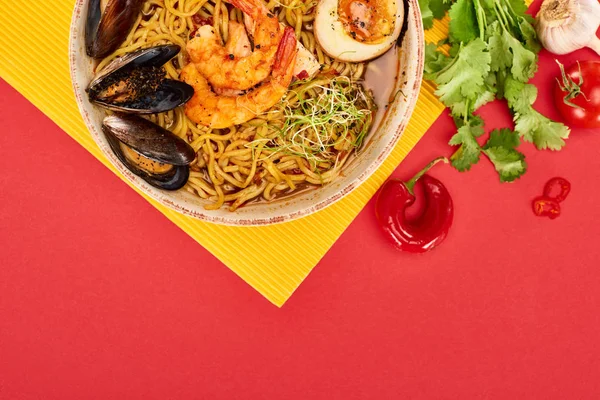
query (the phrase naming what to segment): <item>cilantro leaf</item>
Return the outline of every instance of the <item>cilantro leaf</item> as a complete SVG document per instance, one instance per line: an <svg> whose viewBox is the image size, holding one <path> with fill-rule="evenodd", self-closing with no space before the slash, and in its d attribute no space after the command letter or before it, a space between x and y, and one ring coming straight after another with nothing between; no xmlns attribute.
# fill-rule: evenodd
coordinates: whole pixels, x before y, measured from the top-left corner
<svg viewBox="0 0 600 400"><path fill-rule="evenodd" d="M524 140L531 142L540 150L546 149L559 150L565 145L564 139L568 139L571 129L560 123L552 121L541 114L533 108L533 104L537 95L537 89L533 85L520 82L509 76L505 82L505 94L509 107L514 111L515 130Z"/></svg>
<svg viewBox="0 0 600 400"><path fill-rule="evenodd" d="M479 117L473 117L471 120L461 126L456 134L450 139L449 144L455 146L460 145L460 148L452 155L451 160L452 164L457 170L462 172L468 170L480 160L481 148L476 139L484 133L483 126L483 120Z"/></svg>
<svg viewBox="0 0 600 400"><path fill-rule="evenodd" d="M516 150L512 150L501 147L491 147L483 151L493 164L500 177L500 182L511 182L521 177L527 171L527 165L524 160L524 155Z"/></svg>
<svg viewBox="0 0 600 400"><path fill-rule="evenodd" d="M503 31L502 38L503 44L505 49L509 49L513 52L511 72L514 78L522 82L527 82L534 75L537 70L537 57L535 53L524 47L522 43L506 31Z"/></svg>
<svg viewBox="0 0 600 400"><path fill-rule="evenodd" d="M482 92L472 101L467 100L460 102L452 104L450 106L452 116L459 118L469 117L471 114L482 106L495 99L495 89L492 84L490 87L486 83L486 89Z"/></svg>
<svg viewBox="0 0 600 400"><path fill-rule="evenodd" d="M429 6L432 12L435 19L442 19L451 6L451 2L450 1L442 0L429 0Z"/></svg>
<svg viewBox="0 0 600 400"><path fill-rule="evenodd" d="M510 68L512 64L512 56L509 50L509 48L505 47L505 43L498 20L492 24L488 26L487 33L488 37L488 48L492 59L491 70L495 72Z"/></svg>
<svg viewBox="0 0 600 400"><path fill-rule="evenodd" d="M488 48L492 58L491 71L496 72L509 68L514 78L522 82L527 82L535 73L537 69L537 58L536 53L530 50L514 37L496 21L492 24L488 26L486 33L488 36Z"/></svg>
<svg viewBox="0 0 600 400"><path fill-rule="evenodd" d="M552 121L531 107L524 113L515 112L515 129L523 139L534 144L540 150L548 149L553 150L560 150L565 144L563 139L567 139L570 133L570 129L564 125L560 123Z"/></svg>
<svg viewBox="0 0 600 400"><path fill-rule="evenodd" d="M541 50L541 45L537 37L537 34L533 25L533 20L530 16L526 14L526 17L530 17L530 19L523 17L519 17L519 28L521 35L525 42L525 47L536 54Z"/></svg>
<svg viewBox="0 0 600 400"><path fill-rule="evenodd" d="M451 59L442 53L437 50L438 46L432 43L427 43L425 49L424 77L425 79L434 80L436 75L450 64Z"/></svg>
<svg viewBox="0 0 600 400"><path fill-rule="evenodd" d="M433 14L430 8L430 0L418 0L420 10L421 10L422 19L423 21L423 25L424 29L431 29L433 26Z"/></svg>
<svg viewBox="0 0 600 400"><path fill-rule="evenodd" d="M484 146L484 149L495 147L503 147L509 149L514 149L519 146L520 142L519 137L516 133L511 130L507 128L502 129L496 129L490 133L490 137Z"/></svg>
<svg viewBox="0 0 600 400"><path fill-rule="evenodd" d="M451 115L458 118L464 118L469 116L472 112L470 103L466 100L463 101L454 103L449 106L451 110Z"/></svg>
<svg viewBox="0 0 600 400"><path fill-rule="evenodd" d="M466 43L479 37L479 30L474 7L474 2L471 0L457 0L452 6L449 11L450 23L450 31L449 35L452 42L458 43L462 42Z"/></svg>
<svg viewBox="0 0 600 400"><path fill-rule="evenodd" d="M519 16L526 15L526 12L528 7L524 1L522 0L506 0L505 3L507 3L510 10L514 16Z"/></svg>
<svg viewBox="0 0 600 400"><path fill-rule="evenodd" d="M453 62L438 75L435 81L439 86L435 93L446 106L468 100L474 101L479 95L485 91L485 79L490 71L490 63L491 61L490 54L486 51L487 47L483 40L477 39L472 41L461 49Z"/></svg>
<svg viewBox="0 0 600 400"><path fill-rule="evenodd" d="M527 112L530 107L534 104L538 92L536 86L529 84L525 84L509 77L506 77L504 85L504 96L508 102L510 108L517 112Z"/></svg>
<svg viewBox="0 0 600 400"><path fill-rule="evenodd" d="M524 160L525 156L515 148L520 144L519 135L509 129L493 130L488 140L483 148L483 152L490 160L499 174L501 182L512 182L524 174L527 169L527 165Z"/></svg>
<svg viewBox="0 0 600 400"><path fill-rule="evenodd" d="M476 99L473 105L473 111L475 111L484 105L495 100L496 95L494 91L490 89L491 90L487 90L479 95Z"/></svg>

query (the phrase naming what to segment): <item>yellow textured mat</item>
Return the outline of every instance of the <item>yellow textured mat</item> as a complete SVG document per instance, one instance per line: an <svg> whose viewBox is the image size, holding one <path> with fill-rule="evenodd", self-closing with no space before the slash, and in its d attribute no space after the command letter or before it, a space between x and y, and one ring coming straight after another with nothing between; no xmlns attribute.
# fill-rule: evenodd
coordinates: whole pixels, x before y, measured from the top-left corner
<svg viewBox="0 0 600 400"><path fill-rule="evenodd" d="M371 178L347 197L319 213L293 222L266 227L226 227L201 222L174 212L147 198L160 211L275 305L280 306L285 302L348 226L387 177L415 145L444 108L433 95L433 86L424 82L416 109L405 133L389 158ZM68 53L68 38L74 0L56 0L51 2L12 0L1 0L0 5L0 76L14 87L106 166L116 172L94 143L79 114L70 82ZM447 35L447 23L436 23L435 28L426 32L426 40L435 42ZM270 253L280 257L266 257L263 252L250 251L257 248L268 248ZM229 237L227 245L212 238ZM300 242L305 243L302 247L293 245ZM255 244L251 247L245 246L250 241ZM282 242L281 237L289 238Z"/></svg>

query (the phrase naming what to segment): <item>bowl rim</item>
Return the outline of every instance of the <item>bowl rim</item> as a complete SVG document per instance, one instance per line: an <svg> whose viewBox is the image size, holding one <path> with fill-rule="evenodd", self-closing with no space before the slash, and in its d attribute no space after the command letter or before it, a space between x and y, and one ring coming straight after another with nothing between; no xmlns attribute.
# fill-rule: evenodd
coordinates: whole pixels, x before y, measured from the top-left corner
<svg viewBox="0 0 600 400"><path fill-rule="evenodd" d="M77 84L77 59L81 54L76 48L78 39L81 34L77 28L77 21L84 16L84 7L87 0L76 0L70 26L69 41L69 65L71 82L78 108L86 126L94 142L104 155L121 175L125 179L143 193L164 206L179 213L202 221L221 225L236 226L263 226L292 221L313 214L326 208L340 200L352 192L368 179L383 163L391 153L397 144L406 128L415 108L421 87L424 67L424 45L425 41L420 9L416 0L408 0L409 8L409 15L406 23L415 23L417 47L417 61L415 81L408 97L401 121L396 128L394 133L378 156L368 164L366 169L359 176L342 187L333 194L308 207L303 208L299 211L286 213L272 217L232 218L194 211L174 202L166 197L154 193L161 190L151 188L142 182L141 178L134 175L121 164L107 146L99 140L99 134L87 111L84 107L84 101L80 93L80 88Z"/></svg>

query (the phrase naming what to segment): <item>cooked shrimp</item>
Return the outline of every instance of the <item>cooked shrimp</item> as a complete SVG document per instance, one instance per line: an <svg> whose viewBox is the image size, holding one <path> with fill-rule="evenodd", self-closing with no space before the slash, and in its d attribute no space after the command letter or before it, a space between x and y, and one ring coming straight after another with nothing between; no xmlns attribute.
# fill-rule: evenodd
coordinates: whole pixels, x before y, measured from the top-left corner
<svg viewBox="0 0 600 400"><path fill-rule="evenodd" d="M187 50L191 59L201 74L208 79L209 83L214 87L244 90L250 89L264 80L270 75L276 53L283 31L276 16L269 11L261 0L231 0L233 5L251 16L256 22L256 31L254 37L255 49L250 55L243 57L236 57L231 51L238 39L244 39L235 30L226 48L221 43L221 38L212 26L206 25L200 28L194 38L187 43Z"/></svg>
<svg viewBox="0 0 600 400"><path fill-rule="evenodd" d="M292 80L296 57L296 38L293 28L289 27L284 30L283 37L277 50L275 57L270 80L261 84L256 88L240 96L230 96L218 95L212 90L208 81L192 63L183 68L180 78L194 88L195 94L185 106L186 115L195 122L217 130L246 122L271 108L280 101L287 91Z"/></svg>
<svg viewBox="0 0 600 400"><path fill-rule="evenodd" d="M252 53L252 49L250 41L244 25L240 23L233 21L229 21L228 27L229 33L229 38L225 46L226 54L233 54L237 58L242 58L250 56Z"/></svg>
<svg viewBox="0 0 600 400"><path fill-rule="evenodd" d="M297 45L298 52L295 65L294 76L298 77L301 79L312 78L320 71L321 67L315 55L313 54L298 40ZM244 22L247 33L250 35L251 39L254 35L256 25L254 20L247 14L244 14ZM283 23L280 23L282 30L284 27ZM309 76L302 76L306 74Z"/></svg>
<svg viewBox="0 0 600 400"><path fill-rule="evenodd" d="M243 24L233 21L229 21L229 38L225 46L228 53L234 55L234 57L246 57L252 54L252 50L250 40ZM217 95L235 96L243 94L243 90L227 88L223 87L213 86L213 89Z"/></svg>

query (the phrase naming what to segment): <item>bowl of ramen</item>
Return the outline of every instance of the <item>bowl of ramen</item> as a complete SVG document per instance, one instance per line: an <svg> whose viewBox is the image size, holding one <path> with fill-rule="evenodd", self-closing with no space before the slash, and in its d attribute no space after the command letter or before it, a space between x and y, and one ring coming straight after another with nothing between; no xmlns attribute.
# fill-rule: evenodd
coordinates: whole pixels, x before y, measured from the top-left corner
<svg viewBox="0 0 600 400"><path fill-rule="evenodd" d="M122 175L140 190L166 206L184 214L213 223L233 225L263 225L289 221L319 211L350 193L370 176L388 156L404 131L415 105L423 75L424 39L417 0L212 0L77 0L72 21L70 40L70 66L74 91L83 119L97 145Z"/></svg>

